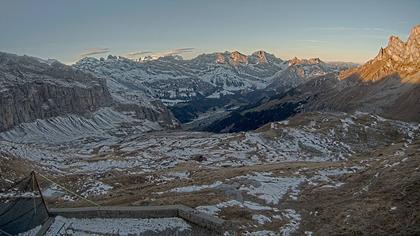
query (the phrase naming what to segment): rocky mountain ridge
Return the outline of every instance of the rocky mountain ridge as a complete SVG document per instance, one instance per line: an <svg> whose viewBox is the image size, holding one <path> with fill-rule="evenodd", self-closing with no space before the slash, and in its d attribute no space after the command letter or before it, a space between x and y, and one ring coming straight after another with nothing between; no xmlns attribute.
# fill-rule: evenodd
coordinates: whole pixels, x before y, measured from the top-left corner
<svg viewBox="0 0 420 236"><path fill-rule="evenodd" d="M74 67L94 74L100 77L110 77L112 82L118 80L120 84L129 84L133 91L140 91L145 96L151 97L162 100L168 104L175 103L181 101L187 101L207 96L216 97L227 94L231 94L241 90L251 90L265 87L276 73L284 68L283 61L271 55L261 52L256 55L246 56L236 51L223 53L203 54L198 56L190 60L182 60L173 56L165 57L154 60L137 62L121 57L110 56L106 59L85 58L76 63Z"/></svg>
<svg viewBox="0 0 420 236"><path fill-rule="evenodd" d="M311 111L337 111L352 112L359 111L378 114L388 118L410 121L420 122L420 66L418 58L420 54L419 39L420 26L416 26L412 29L407 42L403 42L392 36L388 45L385 49L381 49L379 55L365 64L356 68L347 70L340 73L331 73L317 76L305 82L290 90L262 100L252 105L245 106L208 126L206 130L220 132L233 132L254 129L268 122L282 120L299 113ZM298 64L299 60L294 59L290 64Z"/></svg>
<svg viewBox="0 0 420 236"><path fill-rule="evenodd" d="M263 89L277 81L278 86L283 86L289 89L302 81L289 83L288 81L292 76L282 78L282 73L292 64L263 51L257 51L248 56L236 51L231 52L203 54L189 60L171 56L164 57L154 60L148 60L134 61L121 57L110 56L106 59L84 58L73 66L101 77L111 77L111 82L117 80L119 84L128 84L124 90L129 90L131 86L134 93L161 100L168 105L172 105L178 102L184 102L207 97L213 98L245 91L252 91L258 89ZM292 66L300 68L287 73L299 74L293 77L304 78L340 70L344 68L331 65L320 60L311 59L309 60L302 60L298 64Z"/></svg>
<svg viewBox="0 0 420 236"><path fill-rule="evenodd" d="M295 57L283 63L289 66L284 70L278 74L277 78L273 79L272 83L266 87L268 88L266 89L275 90L278 94L286 91L310 80L316 77L324 75L331 73L335 73L337 74L341 71L350 68L355 65L349 64L337 64L327 63L318 58L300 59Z"/></svg>
<svg viewBox="0 0 420 236"><path fill-rule="evenodd" d="M396 36L390 36L387 47L381 48L377 56L359 68L354 68L347 71L343 71L340 76L341 79L345 79L351 76L359 76L364 81L369 82L373 82L390 75L393 73L397 73L404 82L410 81L414 83L420 83L420 76L419 72L420 64L420 25L413 27L406 42L404 42Z"/></svg>
<svg viewBox="0 0 420 236"><path fill-rule="evenodd" d="M54 60L44 60L37 58L4 53L0 53L0 131L9 130L21 124L34 122L46 128L44 121L57 117L68 119L72 122L80 118L83 122L92 119L93 113L104 107L112 110L95 121L95 125L107 119L115 121L114 117L119 118L113 124L121 124L127 121L138 124L146 120L157 123L149 127L175 127L179 124L167 108L159 101L153 101L144 99L142 103L121 102L116 95L109 92L109 87L106 80L58 62ZM55 125L59 129L65 130L81 124L68 125L63 123L61 128ZM112 113L113 117L103 118L108 114ZM126 94L120 94L124 96L131 96Z"/></svg>

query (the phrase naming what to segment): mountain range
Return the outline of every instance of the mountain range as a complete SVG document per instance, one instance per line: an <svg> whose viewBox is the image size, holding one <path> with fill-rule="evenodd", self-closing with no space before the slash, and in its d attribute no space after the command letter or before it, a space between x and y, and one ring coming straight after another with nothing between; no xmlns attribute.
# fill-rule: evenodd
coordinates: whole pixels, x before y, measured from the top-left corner
<svg viewBox="0 0 420 236"><path fill-rule="evenodd" d="M325 63L318 58L308 59L294 59L285 61L263 51L258 51L246 56L237 51L232 52L203 54L189 60L184 60L178 56L168 56L159 58L155 60L144 60L134 61L123 57L109 56L105 59L85 58L75 63L74 67L107 80L107 84L111 94L118 100L124 102L131 100L136 103L141 103L147 100L159 100L166 104L178 120L182 123L190 122L202 115L214 110L228 110L255 102L264 97L288 90L318 75L323 75L329 73L337 73L342 70L355 66L355 64L341 63Z"/></svg>
<svg viewBox="0 0 420 236"><path fill-rule="evenodd" d="M331 73L318 76L287 91L268 98L263 99L254 104L248 105L234 111L229 115L209 125L206 130L218 132L233 132L254 129L268 122L285 119L298 113L312 111L339 111L350 112L359 111L377 114L390 118L408 121L420 122L420 26L415 26L410 33L406 43L391 35L387 48L381 48L377 56L361 66L342 71L338 74Z"/></svg>
<svg viewBox="0 0 420 236"><path fill-rule="evenodd" d="M74 67L94 74L99 77L109 78L110 84L126 84L125 90L137 90L150 97L161 99L169 105L202 98L218 98L224 95L234 94L240 92L266 88L269 84L276 83L277 87L294 86L302 82L301 80L312 76L340 70L348 67L344 64L340 66L327 64L318 59L300 60L296 58L289 61L285 61L263 51L258 51L250 55L244 55L237 51L220 53L202 54L190 60L184 60L178 56L170 56L162 57L156 60L146 60L134 61L121 57L109 56L105 59L85 58L77 62ZM110 85L111 92L124 88L116 88Z"/></svg>

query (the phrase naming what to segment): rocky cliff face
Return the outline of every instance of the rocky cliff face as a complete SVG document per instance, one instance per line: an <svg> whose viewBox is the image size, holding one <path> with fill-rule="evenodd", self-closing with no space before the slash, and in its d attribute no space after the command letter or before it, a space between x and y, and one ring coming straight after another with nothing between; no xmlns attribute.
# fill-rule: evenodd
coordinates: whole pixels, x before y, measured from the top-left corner
<svg viewBox="0 0 420 236"><path fill-rule="evenodd" d="M83 114L94 111L100 107L111 105L112 100L104 81L95 77L54 61L43 61L39 59L26 56L18 56L4 53L0 53L0 131L7 130L20 123L57 116L69 113L79 114Z"/></svg>
<svg viewBox="0 0 420 236"><path fill-rule="evenodd" d="M379 114L386 117L396 119L420 122L420 26L414 26L409 35L407 42L403 42L397 37L391 35L387 47L381 48L377 56L360 67L342 72L339 77L341 82L334 87L326 89L323 94L316 99L312 99L311 103L306 106L308 110L317 110L324 109L346 111L360 111Z"/></svg>
<svg viewBox="0 0 420 236"><path fill-rule="evenodd" d="M116 83L108 77L101 78L73 67L64 65L54 60L47 60L26 56L19 56L0 52L0 132L9 133L20 138L33 135L33 133L41 133L45 135L57 134L71 136L82 134L87 130L98 129L105 129L111 132L119 132L125 130L124 132L140 132L165 128L173 128L178 127L178 122L162 102L151 100L140 91L124 90L121 84Z"/></svg>
<svg viewBox="0 0 420 236"><path fill-rule="evenodd" d="M368 82L376 81L392 74L397 74L401 78L402 82L416 83L420 83L420 25L413 27L408 38L407 42L404 42L394 35L390 37L387 47L381 48L377 56L373 59L369 61L361 67L345 71L340 76L341 79L345 79L351 76L358 76L362 80Z"/></svg>
<svg viewBox="0 0 420 236"><path fill-rule="evenodd" d="M269 62L267 58L267 53L263 51L259 50L261 51L257 51L252 54L252 56L254 56L257 60L259 64L264 64L269 63Z"/></svg>
<svg viewBox="0 0 420 236"><path fill-rule="evenodd" d="M346 71L340 74L340 79L344 81L355 81L360 82L355 86L350 87L340 91L340 95L335 98L332 103L333 107L338 107L342 110L351 108L369 112L374 112L391 118L420 122L420 25L416 25L410 32L407 42L403 42L397 36L391 36L388 43L387 47L381 48L377 56L363 65L355 69Z"/></svg>

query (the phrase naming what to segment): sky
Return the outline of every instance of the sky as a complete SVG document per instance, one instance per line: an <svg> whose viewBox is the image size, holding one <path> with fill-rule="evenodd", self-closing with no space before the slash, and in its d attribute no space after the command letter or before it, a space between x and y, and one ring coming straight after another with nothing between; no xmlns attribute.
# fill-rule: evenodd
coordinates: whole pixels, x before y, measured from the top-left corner
<svg viewBox="0 0 420 236"><path fill-rule="evenodd" d="M65 63L70 64L85 56L105 57L109 54L123 56L135 59L146 56L180 55L187 59L203 53L220 52L237 50L245 54L260 50L270 52L283 59L288 59L296 56L300 58L318 57L326 61L345 61L362 63L375 56L381 47L385 47L390 35L396 35L405 41L411 28L420 23L420 0L353 0L297 0L293 1L271 0L152 0L148 1L136 0L113 1L105 0L1 0L0 5L0 51L46 58L53 58Z"/></svg>

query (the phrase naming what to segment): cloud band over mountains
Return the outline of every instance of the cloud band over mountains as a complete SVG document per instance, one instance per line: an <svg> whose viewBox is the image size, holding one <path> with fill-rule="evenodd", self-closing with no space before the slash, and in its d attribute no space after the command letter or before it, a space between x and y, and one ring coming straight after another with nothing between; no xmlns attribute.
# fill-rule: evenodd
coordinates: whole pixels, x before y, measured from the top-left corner
<svg viewBox="0 0 420 236"><path fill-rule="evenodd" d="M109 48L89 48L91 49L86 49L86 50L78 54L78 57L81 58L89 56L97 55L111 52Z"/></svg>
<svg viewBox="0 0 420 236"><path fill-rule="evenodd" d="M181 48L173 49L165 51L147 51L131 52L124 55L126 57L132 59L137 59L140 57L145 56L149 56L153 58L157 58L161 57L170 56L181 55L185 53L189 53L194 52L195 48L189 47L185 48Z"/></svg>

